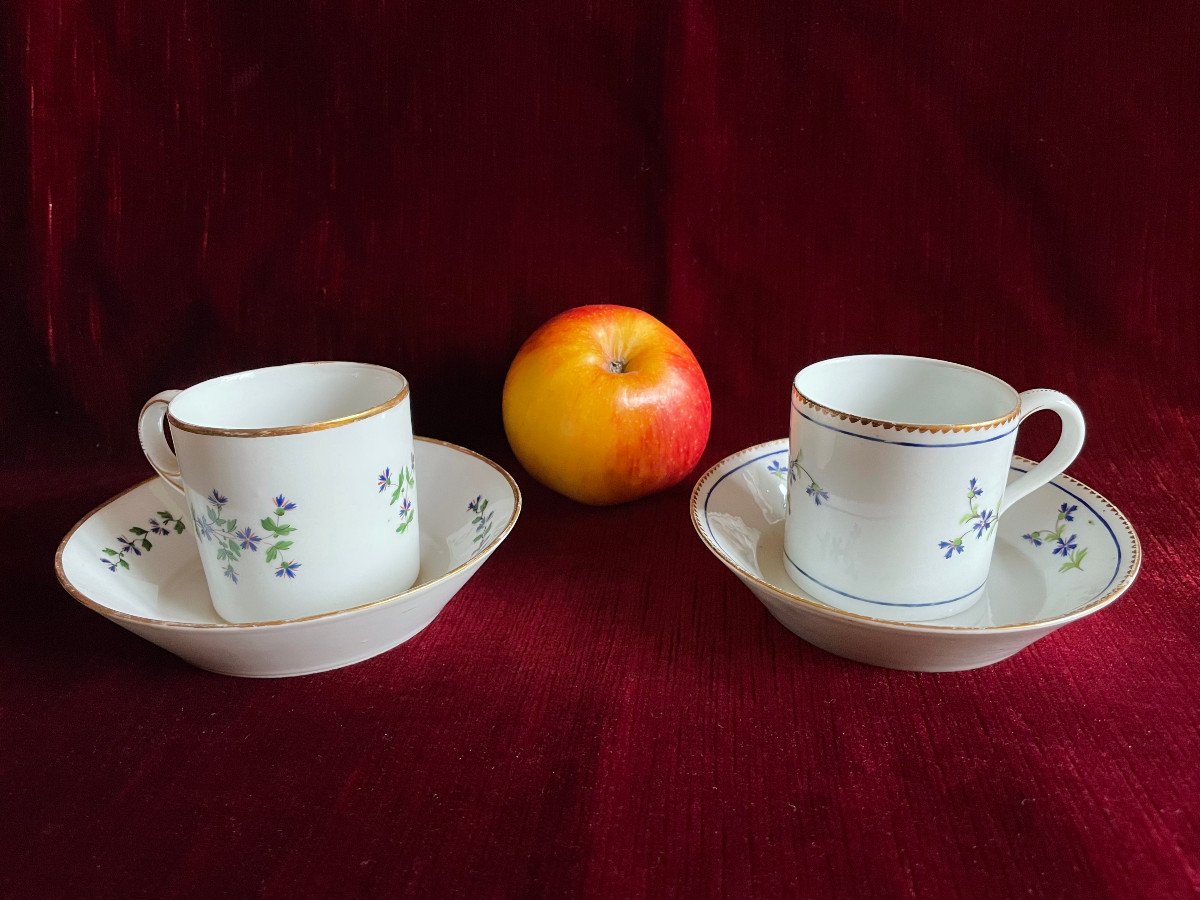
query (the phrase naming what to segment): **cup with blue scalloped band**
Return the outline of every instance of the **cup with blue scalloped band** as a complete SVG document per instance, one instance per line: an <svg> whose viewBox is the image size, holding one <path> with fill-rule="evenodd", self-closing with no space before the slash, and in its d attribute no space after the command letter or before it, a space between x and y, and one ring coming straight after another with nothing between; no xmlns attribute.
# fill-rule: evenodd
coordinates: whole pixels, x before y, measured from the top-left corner
<svg viewBox="0 0 1200 900"><path fill-rule="evenodd" d="M139 436L147 458L164 481L184 494L215 612L229 622L244 623L295 619L349 608L400 594L414 584L420 567L417 496L409 385L403 375L385 367L351 362L311 362L265 368L218 377L183 390L162 392L145 403L139 422ZM170 424L174 450L166 442L164 424Z"/></svg>
<svg viewBox="0 0 1200 900"><path fill-rule="evenodd" d="M983 598L999 519L1010 506L1063 472L1080 452L1086 431L1079 407L1061 392L1041 388L1020 393L997 377L973 368L936 359L890 355L866 355L829 359L807 366L796 375L792 386L784 550L787 573L805 595L839 609L879 619L918 622L959 614ZM1048 456L1025 474L1007 483L1019 422L1041 410L1053 411L1062 420L1061 438Z"/></svg>

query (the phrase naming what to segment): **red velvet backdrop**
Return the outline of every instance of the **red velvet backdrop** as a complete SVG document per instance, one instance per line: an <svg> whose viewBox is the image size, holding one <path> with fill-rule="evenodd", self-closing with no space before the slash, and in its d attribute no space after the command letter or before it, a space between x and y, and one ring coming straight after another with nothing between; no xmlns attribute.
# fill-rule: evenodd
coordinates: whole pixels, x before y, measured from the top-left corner
<svg viewBox="0 0 1200 900"><path fill-rule="evenodd" d="M3 297L3 494L7 599L0 610L0 886L15 895L325 893L662 895L1178 896L1200 890L1196 592L1200 246L1200 11L1194 4L1020 3L962 11L937 3L485 3L11 0L0 7L0 254ZM1080 400L1092 429L1074 472L1127 511L1145 542L1142 578L1117 605L986 671L937 677L873 669L834 658L791 637L699 544L686 517L687 485L625 508L585 510L540 488L515 466L499 425L505 366L525 336L557 310L594 301L642 306L665 320L695 349L714 390L714 432L703 464L785 432L788 377L808 360L862 350L930 354L984 367L1019 387L1056 386ZM246 682L198 672L75 604L52 577L52 549L79 514L149 472L133 440L133 415L149 394L234 369L318 357L392 364L412 379L417 432L468 444L514 468L528 503L512 539L427 632L395 651L346 671L281 682ZM1043 454L1053 425L1032 420L1018 449Z"/></svg>

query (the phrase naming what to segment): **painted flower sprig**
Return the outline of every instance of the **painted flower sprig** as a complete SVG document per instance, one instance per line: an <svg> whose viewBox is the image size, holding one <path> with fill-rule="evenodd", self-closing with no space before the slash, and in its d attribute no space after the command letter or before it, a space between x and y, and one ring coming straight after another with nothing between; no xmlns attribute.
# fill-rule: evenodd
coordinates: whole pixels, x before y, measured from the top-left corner
<svg viewBox="0 0 1200 900"><path fill-rule="evenodd" d="M120 550L105 546L102 551L106 555L99 560L112 572L116 572L118 568L130 570L126 556L141 556L143 551L148 552L153 549L153 544L149 538L150 534L165 536L172 534L182 534L185 530L185 523L168 511L157 511L154 517L148 519L148 527L132 526L126 530L133 537L119 536L115 539Z"/></svg>
<svg viewBox="0 0 1200 900"><path fill-rule="evenodd" d="M804 493L813 500L814 504L818 507L829 501L829 492L823 489L801 463L801 457L798 453L786 468L777 460L773 460L767 467L767 471L782 480L786 478L789 484L799 482L801 473L808 482ZM791 490L787 494L787 508L790 513Z"/></svg>
<svg viewBox="0 0 1200 900"><path fill-rule="evenodd" d="M391 487L392 491L389 506L395 506L399 503L397 510L399 517L399 523L395 529L396 532L402 534L406 532L415 518L415 508L408 492L416 485L412 466L401 467L393 476L390 467L386 467L377 477L378 492L382 493Z"/></svg>
<svg viewBox="0 0 1200 900"><path fill-rule="evenodd" d="M475 499L467 504L467 510L473 513L472 523L475 531L473 538L477 551L483 547L491 533L494 511L489 511L489 501L478 494Z"/></svg>
<svg viewBox="0 0 1200 900"><path fill-rule="evenodd" d="M997 510L983 507L977 502L984 492L978 483L977 478L971 477L967 493L969 509L959 520L960 525L971 524L960 536L939 541L938 548L944 551L944 559L950 559L956 554L962 554L964 550L964 539L973 532L978 539L994 535L997 522Z"/></svg>
<svg viewBox="0 0 1200 900"><path fill-rule="evenodd" d="M1023 539L1038 547L1048 544L1052 546L1051 553L1064 559L1058 571L1062 573L1073 569L1082 571L1082 563L1088 552L1087 547L1079 547L1077 543L1078 533L1073 533L1067 536L1068 524L1075 521L1075 516L1079 506L1065 502L1060 505L1054 529L1035 530L1023 535Z"/></svg>
<svg viewBox="0 0 1200 900"><path fill-rule="evenodd" d="M274 519L270 514L259 522L266 535L256 533L250 524L239 529L237 518L225 517L225 507L230 501L215 488L206 499L206 516L195 515L194 519L198 534L206 541L216 543L216 559L227 563L222 573L235 584L240 580L234 562L240 562L244 552L256 553L261 549L265 550L265 563L270 564L280 559L274 575L279 578L294 579L301 564L292 560L282 560L280 556L294 545L288 536L298 531L296 527L283 521L284 516L298 505L281 494L274 497Z"/></svg>

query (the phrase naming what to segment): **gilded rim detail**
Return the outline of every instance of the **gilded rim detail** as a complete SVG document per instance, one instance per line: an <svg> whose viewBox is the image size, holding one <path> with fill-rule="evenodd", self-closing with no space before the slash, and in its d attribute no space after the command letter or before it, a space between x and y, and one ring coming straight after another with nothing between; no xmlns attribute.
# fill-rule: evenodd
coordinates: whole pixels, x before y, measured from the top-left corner
<svg viewBox="0 0 1200 900"><path fill-rule="evenodd" d="M979 431L993 429L1014 421L1021 415L1021 405L1019 399L1015 408L1001 417L979 423L961 424L926 425L895 422L858 416L835 409L816 402L803 394L793 381L791 395L803 405L817 412L854 424L877 427L889 430L923 433L949 433Z"/></svg>
<svg viewBox="0 0 1200 900"><path fill-rule="evenodd" d="M1062 626L1083 617L1113 601L1129 588L1140 569L1142 553L1140 540L1126 516L1110 501L1086 484L1064 473L1055 478L1063 478L1095 499L1121 525L1131 542L1130 560L1123 575L1107 593L1072 611L1049 619L987 627L939 625L931 622L906 622L879 618L842 610L772 584L744 569L718 546L700 520L698 502L701 492L717 474L747 456L778 445L786 446L786 438L752 446L723 459L708 470L694 486L690 499L692 524L704 543L722 563L741 577L750 580L779 598L795 603L832 618L877 624L900 630L927 633L954 633L993 634ZM1036 462L1015 454L1013 460L1032 466Z"/></svg>
<svg viewBox="0 0 1200 900"><path fill-rule="evenodd" d="M409 395L410 386L404 378L404 386L395 396L384 402L365 410L346 416L320 422L299 425L261 428L220 428L197 425L180 421L168 410L166 418L172 427L194 434L229 437L269 437L310 433L342 426L374 416L398 405Z"/></svg>
<svg viewBox="0 0 1200 900"><path fill-rule="evenodd" d="M514 508L505 526L487 546L479 550L464 562L435 579L412 587L396 595L345 609L295 618L245 623L220 622L216 623L181 622L149 618L119 611L98 603L85 595L70 582L64 571L62 558L69 541L86 522L103 510L132 492L161 478L156 475L137 483L97 506L77 522L61 541L55 555L55 571L61 585L77 602L109 619L167 628L213 630L260 628L309 622L357 612L402 600L412 594L443 582L480 562L482 558L490 554L510 533L522 509L523 498L517 483L503 467L479 453L450 442L415 435L414 441L439 445L475 458L487 464L504 478L513 494Z"/></svg>

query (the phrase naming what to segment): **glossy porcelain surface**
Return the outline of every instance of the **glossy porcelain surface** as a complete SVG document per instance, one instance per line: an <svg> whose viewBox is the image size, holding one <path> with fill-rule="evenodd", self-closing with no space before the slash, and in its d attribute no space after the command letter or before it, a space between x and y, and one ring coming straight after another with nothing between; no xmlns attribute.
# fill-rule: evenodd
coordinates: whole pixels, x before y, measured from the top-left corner
<svg viewBox="0 0 1200 900"><path fill-rule="evenodd" d="M1073 402L1056 391L1038 390L1020 394L992 375L957 364L925 358L879 355L836 358L813 364L796 375L792 390L785 556L788 576L802 592L853 613L905 621L921 621L953 616L979 602L987 579L999 520L1007 506L1063 471L1080 449L1084 431L1082 416ZM1020 421L1040 409L1054 410L1064 421L1059 447L1035 471L1009 486L1009 467Z"/></svg>
<svg viewBox="0 0 1200 900"><path fill-rule="evenodd" d="M170 467L161 475L186 493L186 509L215 608L228 621L241 623L299 617L339 610L361 600L389 597L413 585L420 566L420 526L408 383L400 373L382 367L348 362L289 364L219 377L179 392L168 392L147 403L140 433L150 461ZM176 460L172 461L158 428L164 411L171 426Z"/></svg>
<svg viewBox="0 0 1200 900"><path fill-rule="evenodd" d="M784 552L784 526L789 457L788 440L779 440L744 450L718 463L699 480L692 494L692 521L705 544L792 633L830 652L872 665L919 671L955 671L981 667L1003 660L1061 626L1101 610L1132 585L1141 562L1140 542L1128 520L1104 497L1069 476L1060 475L1005 513L998 523L991 571L978 603L954 616L922 623L900 622L856 614L824 604L799 591L787 573ZM1011 458L1008 478L1016 480L1033 465L1020 457Z"/></svg>
<svg viewBox="0 0 1200 900"><path fill-rule="evenodd" d="M202 668L226 674L257 677L277 677L324 671L367 659L406 641L429 624L511 531L519 514L522 498L514 481L501 467L470 450L421 437L415 440L415 462L421 473L422 521L419 574L413 587L389 599L355 604L343 611L265 623L231 624L216 615L207 588L196 543L189 533L195 526L185 514L181 496L156 476L104 504L80 522L61 543L55 563L61 583L77 600L119 625ZM133 529L146 531L148 548Z"/></svg>

